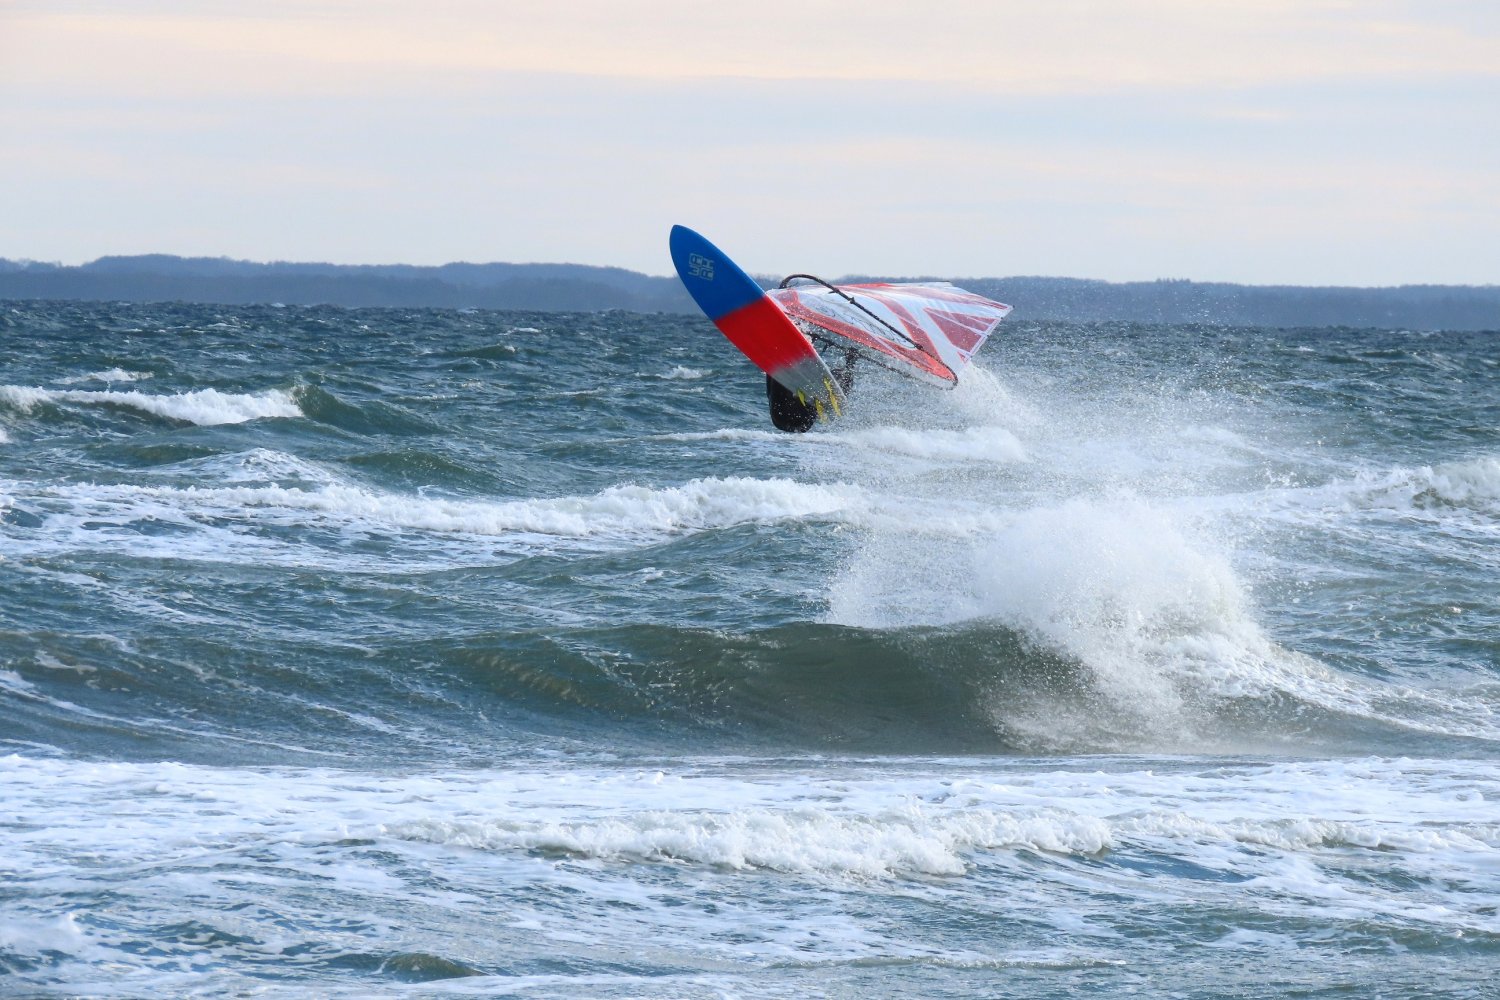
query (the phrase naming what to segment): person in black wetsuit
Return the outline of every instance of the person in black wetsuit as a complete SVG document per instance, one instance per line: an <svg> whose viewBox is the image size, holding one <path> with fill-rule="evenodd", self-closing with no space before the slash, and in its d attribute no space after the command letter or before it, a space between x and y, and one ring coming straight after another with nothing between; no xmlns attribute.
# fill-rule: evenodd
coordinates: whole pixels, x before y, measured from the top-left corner
<svg viewBox="0 0 1500 1000"><path fill-rule="evenodd" d="M808 431L816 422L817 415L814 407L802 402L789 390L768 375L766 375L766 387L772 423L779 430L799 433Z"/></svg>
<svg viewBox="0 0 1500 1000"><path fill-rule="evenodd" d="M799 400L795 394L767 375L766 387L772 423L779 430L799 433L809 431L817 421L817 412L815 407ZM854 367L856 355L853 351L846 351L843 364L832 371L843 393L847 394L852 388L854 380Z"/></svg>

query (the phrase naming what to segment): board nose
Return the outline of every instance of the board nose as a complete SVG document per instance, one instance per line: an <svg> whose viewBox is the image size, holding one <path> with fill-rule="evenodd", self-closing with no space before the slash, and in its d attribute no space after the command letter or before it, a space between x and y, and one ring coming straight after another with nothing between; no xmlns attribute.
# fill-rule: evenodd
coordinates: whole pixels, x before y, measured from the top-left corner
<svg viewBox="0 0 1500 1000"><path fill-rule="evenodd" d="M764 297L763 290L716 246L700 234L684 226L675 225L670 232L669 245L674 266L684 285L694 300L710 319L717 321L720 317L754 303Z"/></svg>

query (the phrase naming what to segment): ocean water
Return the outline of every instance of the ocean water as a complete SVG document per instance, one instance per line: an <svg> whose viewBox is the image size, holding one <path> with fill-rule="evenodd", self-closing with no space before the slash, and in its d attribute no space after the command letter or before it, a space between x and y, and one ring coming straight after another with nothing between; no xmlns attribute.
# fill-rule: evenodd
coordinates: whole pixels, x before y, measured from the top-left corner
<svg viewBox="0 0 1500 1000"><path fill-rule="evenodd" d="M706 322L690 317L0 302L0 996L659 997L1494 996L1500 951L1500 335L1077 325L1006 321L963 386L949 393L862 375L849 419L802 436L770 430L761 378Z"/></svg>

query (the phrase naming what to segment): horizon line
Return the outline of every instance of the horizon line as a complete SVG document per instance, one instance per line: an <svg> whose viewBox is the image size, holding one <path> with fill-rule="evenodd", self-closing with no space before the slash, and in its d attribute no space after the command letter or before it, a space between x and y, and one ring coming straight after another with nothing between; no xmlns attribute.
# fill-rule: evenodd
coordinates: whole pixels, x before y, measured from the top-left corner
<svg viewBox="0 0 1500 1000"><path fill-rule="evenodd" d="M79 269L110 260L128 261L146 258L162 258L179 261L213 261L262 267L284 265L341 268L407 268L437 270L450 266L569 267L614 271L654 279L673 280L676 274L655 274L613 264L595 264L572 261L449 260L439 264L417 264L399 261L348 263L320 260L280 258L263 260L226 255L194 254L190 255L153 251L138 253L110 253L77 263L22 257L0 257L0 264L15 264L26 270L36 266L52 269ZM995 275L938 275L934 274L884 275L855 273L842 275L832 280L903 281L934 280L955 281L1049 280L1111 285L1191 284L1198 285L1225 285L1252 288L1350 289L1367 290L1411 288L1442 288L1491 289L1500 288L1500 281L1483 283L1419 281L1375 285L1260 283L1219 279L1159 276L1154 278L1118 280L1067 275L1025 274ZM758 278L774 277L773 272L747 272Z"/></svg>

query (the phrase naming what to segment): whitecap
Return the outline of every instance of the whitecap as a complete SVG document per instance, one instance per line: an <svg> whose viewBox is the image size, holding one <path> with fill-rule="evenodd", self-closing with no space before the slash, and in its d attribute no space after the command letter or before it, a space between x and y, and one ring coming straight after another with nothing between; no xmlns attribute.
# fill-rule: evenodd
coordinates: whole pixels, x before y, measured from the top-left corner
<svg viewBox="0 0 1500 1000"><path fill-rule="evenodd" d="M123 406L164 417L204 426L238 423L256 419L296 417L303 415L292 395L284 390L274 389L258 393L243 394L227 393L212 388L168 395L148 395L138 391L92 390L59 390L11 385L0 386L0 401L26 413L43 403L69 403L81 405L108 405Z"/></svg>
<svg viewBox="0 0 1500 1000"><path fill-rule="evenodd" d="M32 552L85 551L102 548L146 556L308 565L322 557L344 568L363 565L360 553L343 550L342 541L361 534L418 533L426 537L402 546L409 558L450 565L568 547L598 549L647 544L678 535L729 528L742 524L802 518L850 518L862 508L862 493L850 487L809 485L785 479L704 478L669 487L615 486L592 495L494 501L393 493L339 481L285 485L260 480L268 471L253 460L243 473L253 481L244 485L183 487L85 483L40 487L22 482L4 485L47 508L48 529L39 536L14 541ZM255 530L273 526L285 529L333 529L332 550ZM178 526L172 535L134 530L141 523ZM269 453L269 472L278 476L299 470L286 468ZM492 539L482 550L461 539L463 535ZM390 556L382 556L374 564L389 566Z"/></svg>
<svg viewBox="0 0 1500 1000"><path fill-rule="evenodd" d="M1381 472L1361 471L1350 477L1336 479L1318 488L1282 492L1280 499L1288 509L1392 510L1397 511L1428 510L1445 507L1491 508L1500 502L1500 456L1482 456L1466 460L1413 467L1398 467Z"/></svg>
<svg viewBox="0 0 1500 1000"><path fill-rule="evenodd" d="M1058 813L1014 814L997 810L960 810L932 817L900 807L862 816L839 810L801 807L785 809L750 808L727 811L638 811L597 819L557 822L519 820L455 821L432 819L386 825L383 831L387 836L482 850L554 851L607 860L682 861L718 867L881 877L900 875L958 876L967 872L966 856L979 849L1027 849L1060 853L1095 854L1112 844L1107 824L1095 818Z"/></svg>
<svg viewBox="0 0 1500 1000"><path fill-rule="evenodd" d="M99 381L108 383L121 382L133 382L153 378L153 373L127 370L117 367L110 369L92 372L82 375L63 378L57 381L61 384L74 384L93 381Z"/></svg>
<svg viewBox="0 0 1500 1000"><path fill-rule="evenodd" d="M696 380L704 378L711 374L709 371L691 368L686 366L678 365L667 372L653 377L665 380Z"/></svg>

